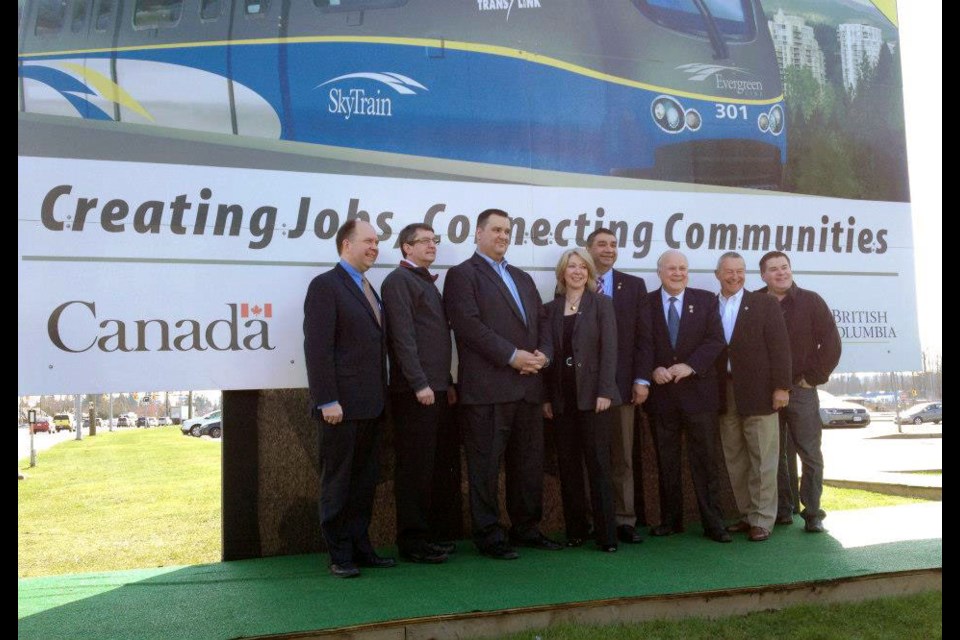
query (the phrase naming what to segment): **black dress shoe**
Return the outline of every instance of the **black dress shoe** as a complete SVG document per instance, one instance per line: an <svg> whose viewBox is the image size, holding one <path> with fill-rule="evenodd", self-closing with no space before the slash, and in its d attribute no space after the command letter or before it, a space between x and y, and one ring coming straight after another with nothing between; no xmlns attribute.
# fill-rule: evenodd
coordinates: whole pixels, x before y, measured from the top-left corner
<svg viewBox="0 0 960 640"><path fill-rule="evenodd" d="M637 544L643 542L643 537L636 529L636 528L630 525L621 525L617 527L617 538L622 542L630 544Z"/></svg>
<svg viewBox="0 0 960 640"><path fill-rule="evenodd" d="M342 564L331 563L329 566L329 570L332 576L339 578L352 578L360 576L360 572L356 565L352 563L340 563Z"/></svg>
<svg viewBox="0 0 960 640"><path fill-rule="evenodd" d="M651 528L649 532L651 536L658 537L667 536L682 533L684 529L675 527L668 525L662 524L655 527Z"/></svg>
<svg viewBox="0 0 960 640"><path fill-rule="evenodd" d="M508 560L514 560L519 558L519 554L515 550L505 543L501 542L500 543L496 543L480 550L482 554L493 559Z"/></svg>
<svg viewBox="0 0 960 640"><path fill-rule="evenodd" d="M445 541L427 542L427 544L438 552L449 555L455 553L457 549L455 542Z"/></svg>
<svg viewBox="0 0 960 640"><path fill-rule="evenodd" d="M550 539L538 532L536 535L525 538L511 538L511 543L518 546L522 546L552 551L563 550L564 546Z"/></svg>
<svg viewBox="0 0 960 640"><path fill-rule="evenodd" d="M359 559L355 562L358 566L366 568L391 568L396 566L396 559L389 557L382 557L375 554L370 555Z"/></svg>
<svg viewBox="0 0 960 640"><path fill-rule="evenodd" d="M792 515L778 515L775 521L775 524L780 525L793 525L793 519Z"/></svg>
<svg viewBox="0 0 960 640"><path fill-rule="evenodd" d="M722 529L718 529L720 530L705 531L704 534L707 537L716 542L723 543L728 543L732 542L732 538L729 533Z"/></svg>
<svg viewBox="0 0 960 640"><path fill-rule="evenodd" d="M806 519L804 529L806 532L813 533L823 533L825 529L822 522L822 519L817 517L814 517Z"/></svg>
<svg viewBox="0 0 960 640"><path fill-rule="evenodd" d="M568 537L566 541L566 547L581 547L585 542L585 538L575 537Z"/></svg>
<svg viewBox="0 0 960 640"><path fill-rule="evenodd" d="M425 542L420 544L400 549L400 556L409 561L417 563L434 564L439 564L445 562L448 558L447 554L443 553L436 547Z"/></svg>
<svg viewBox="0 0 960 640"><path fill-rule="evenodd" d="M606 544L598 543L598 549L603 552L608 553L612 553L617 552L618 548L617 544Z"/></svg>

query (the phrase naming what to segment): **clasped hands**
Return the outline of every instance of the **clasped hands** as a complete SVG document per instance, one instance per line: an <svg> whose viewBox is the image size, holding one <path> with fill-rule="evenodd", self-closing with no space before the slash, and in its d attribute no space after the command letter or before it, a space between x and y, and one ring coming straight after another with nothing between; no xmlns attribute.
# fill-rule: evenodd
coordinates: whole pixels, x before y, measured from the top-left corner
<svg viewBox="0 0 960 640"><path fill-rule="evenodd" d="M671 382L675 383L695 373L693 369L688 365L684 363L677 363L668 368L662 367L657 367L653 372L653 380L658 384L666 384Z"/></svg>
<svg viewBox="0 0 960 640"><path fill-rule="evenodd" d="M510 366L519 371L521 375L534 375L547 365L548 359L539 349L532 353L526 350L518 349L515 354L513 360L510 362Z"/></svg>

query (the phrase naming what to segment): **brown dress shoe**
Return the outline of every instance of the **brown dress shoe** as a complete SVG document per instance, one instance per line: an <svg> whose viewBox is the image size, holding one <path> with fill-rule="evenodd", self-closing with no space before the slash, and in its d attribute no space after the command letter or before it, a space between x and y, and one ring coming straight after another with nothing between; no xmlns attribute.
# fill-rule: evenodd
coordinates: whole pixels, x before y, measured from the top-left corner
<svg viewBox="0 0 960 640"><path fill-rule="evenodd" d="M770 531L762 527L757 526L753 526L749 528L748 539L753 542L758 542L767 540L770 536Z"/></svg>
<svg viewBox="0 0 960 640"><path fill-rule="evenodd" d="M751 525L745 521L740 521L736 523L726 527L726 531L732 533L740 533L747 532L751 529Z"/></svg>

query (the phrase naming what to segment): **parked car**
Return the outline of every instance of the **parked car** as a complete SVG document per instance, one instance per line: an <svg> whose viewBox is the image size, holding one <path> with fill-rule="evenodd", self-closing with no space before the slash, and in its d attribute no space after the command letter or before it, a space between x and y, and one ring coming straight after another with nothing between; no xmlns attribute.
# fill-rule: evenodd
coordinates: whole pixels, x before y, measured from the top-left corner
<svg viewBox="0 0 960 640"><path fill-rule="evenodd" d="M159 422L157 418L155 417L148 417L147 420L147 427L155 427L159 426Z"/></svg>
<svg viewBox="0 0 960 640"><path fill-rule="evenodd" d="M870 415L866 408L861 405L842 400L827 392L818 389L820 409L820 416L823 427L865 427L871 423Z"/></svg>
<svg viewBox="0 0 960 640"><path fill-rule="evenodd" d="M127 416L121 414L116 420L116 427L127 427L131 426L131 422Z"/></svg>
<svg viewBox="0 0 960 640"><path fill-rule="evenodd" d="M47 417L38 417L34 425L34 433L41 433L39 432L49 433L53 431L52 423L50 421Z"/></svg>
<svg viewBox="0 0 960 640"><path fill-rule="evenodd" d="M899 419L899 424L914 424L919 425L925 422L931 422L935 424L941 423L942 419L942 402L923 402L915 405L900 414Z"/></svg>
<svg viewBox="0 0 960 640"><path fill-rule="evenodd" d="M89 430L90 424L89 416L84 416L82 420L82 427ZM94 423L97 429L101 429L104 425L104 421L100 418L96 418Z"/></svg>
<svg viewBox="0 0 960 640"><path fill-rule="evenodd" d="M220 438L222 435L222 428L220 420L215 420L217 421L208 422L198 427L198 436L208 435L212 438Z"/></svg>
<svg viewBox="0 0 960 640"><path fill-rule="evenodd" d="M216 410L200 417L184 420L181 426L181 430L183 434L189 434L195 436L201 435L200 428L206 424L213 422L219 422L221 418L221 410Z"/></svg>
<svg viewBox="0 0 960 640"><path fill-rule="evenodd" d="M141 427L145 428L148 426L147 421L147 417L143 416L141 416L136 419L136 427Z"/></svg>
<svg viewBox="0 0 960 640"><path fill-rule="evenodd" d="M64 430L73 431L76 427L76 422L74 418L71 414L63 413L55 414L53 420L53 426L57 432Z"/></svg>
<svg viewBox="0 0 960 640"><path fill-rule="evenodd" d="M172 418L168 416L163 416L157 419L160 426L169 426L174 424Z"/></svg>

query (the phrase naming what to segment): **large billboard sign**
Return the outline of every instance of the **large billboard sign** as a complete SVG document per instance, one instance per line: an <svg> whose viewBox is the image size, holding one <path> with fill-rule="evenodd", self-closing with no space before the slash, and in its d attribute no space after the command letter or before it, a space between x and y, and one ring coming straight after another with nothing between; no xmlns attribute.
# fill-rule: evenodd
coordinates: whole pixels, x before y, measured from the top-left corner
<svg viewBox="0 0 960 640"><path fill-rule="evenodd" d="M58 127L41 152L20 152L18 182L19 393L89 392L141 388L266 388L306 386L302 354L302 301L308 280L337 261L333 238L339 225L354 215L370 219L381 236L381 258L372 278L376 285L398 261L397 233L407 222L428 221L443 239L436 268L440 272L471 255L476 213L494 205L516 217L508 260L534 272L545 298L552 294L552 268L563 248L580 245L596 226L613 228L620 243L620 267L656 286L655 257L670 247L687 253L695 286L717 289L711 271L721 252L735 250L747 257L750 288L758 287L757 260L766 250L784 250L792 256L797 283L820 292L833 310L845 344L841 370L913 369L919 357L897 37L894 21L869 2L709 0L702 3L650 0L616 2L349 0L339 3L210 3L133 0L99 5L96 12L67 12L63 2L28 2L21 7L18 71L21 128ZM162 163L143 156L143 145L164 149ZM208 149L226 144L232 151L228 162ZM318 170L304 170L303 158L317 162Z"/></svg>

